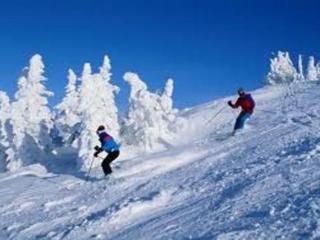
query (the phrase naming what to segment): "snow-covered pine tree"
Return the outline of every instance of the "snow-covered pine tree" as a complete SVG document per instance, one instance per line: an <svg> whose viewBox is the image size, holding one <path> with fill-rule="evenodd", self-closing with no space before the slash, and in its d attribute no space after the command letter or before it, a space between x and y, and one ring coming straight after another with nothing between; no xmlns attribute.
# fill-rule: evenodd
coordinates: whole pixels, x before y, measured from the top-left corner
<svg viewBox="0 0 320 240"><path fill-rule="evenodd" d="M172 124L174 123L175 117L172 107L173 80L169 79L166 84L165 89L162 95L155 94L148 91L147 86L139 77L136 73L128 72L124 76L124 80L129 84L131 88L129 100L129 110L127 118L124 125L123 137L126 144L138 146L145 151L152 151L160 147L163 147L163 140L167 138L171 133L170 129Z"/></svg>
<svg viewBox="0 0 320 240"><path fill-rule="evenodd" d="M302 55L299 55L298 62L298 80L301 81L305 81L303 66L303 60Z"/></svg>
<svg viewBox="0 0 320 240"><path fill-rule="evenodd" d="M291 60L288 52L283 52L279 51L277 55L277 56L270 60L271 61L270 66L270 70L266 78L266 83L270 85L281 84L286 83L290 83L298 80L299 76L299 75Z"/></svg>
<svg viewBox="0 0 320 240"><path fill-rule="evenodd" d="M70 144L74 141L71 139L75 133L75 127L80 121L78 105L79 107L79 93L77 89L77 77L73 70L69 68L68 73L68 83L65 90L65 96L61 102L55 108L56 112L55 117L55 127L57 130L59 135L62 139L65 144Z"/></svg>
<svg viewBox="0 0 320 240"><path fill-rule="evenodd" d="M0 92L0 140L0 170L1 172L5 170L6 168L6 157L7 157L6 153L5 153L9 146L9 144L5 127L6 122L9 117L9 113L10 105L9 98L5 92L1 91Z"/></svg>
<svg viewBox="0 0 320 240"><path fill-rule="evenodd" d="M119 134L118 110L115 103L115 95L120 91L118 87L110 83L111 77L110 69L111 71L110 61L107 55L105 56L103 64L98 73L92 74L91 65L87 63L85 63L81 79L81 85L79 91L79 96L80 100L79 109L81 120L79 143L79 148L78 165L83 170L87 169L93 157L94 149L93 151L95 145L99 145L98 139L96 134L96 130L99 125L104 125L110 134L117 139ZM94 162L98 165L98 160Z"/></svg>
<svg viewBox="0 0 320 240"><path fill-rule="evenodd" d="M313 56L310 56L309 58L309 62L308 62L306 78L309 81L317 81L318 79L317 66L316 68L315 60Z"/></svg>
<svg viewBox="0 0 320 240"><path fill-rule="evenodd" d="M159 113L161 109L160 105L157 100L156 95L151 93L147 89L147 85L141 80L137 74L131 72L127 72L123 77L125 81L129 84L131 89L130 93L129 102L129 109L127 118L125 122L124 131L123 130L124 135L123 137L126 144L131 145L135 145L141 147L146 151L150 151L154 148L154 144L159 134L156 129L153 129L154 126L157 126L160 121L161 117Z"/></svg>
<svg viewBox="0 0 320 240"><path fill-rule="evenodd" d="M98 96L99 101L101 106L99 107L103 110L103 115L101 115L101 119L98 120L105 123L107 131L114 137L118 139L120 129L118 115L118 109L116 105L115 99L115 95L119 93L120 88L110 83L112 74L111 71L111 66L109 57L106 54L104 57L103 64L100 68L100 73L94 74L95 80L97 84L97 89L99 89Z"/></svg>
<svg viewBox="0 0 320 240"><path fill-rule="evenodd" d="M169 78L166 83L163 92L160 97L160 103L162 107L164 113L163 116L166 120L168 131L170 131L166 134L172 136L179 131L183 130L185 127L186 122L184 118L180 117L177 116L178 110L173 108L173 99L172 99L174 87L174 83L173 79Z"/></svg>
<svg viewBox="0 0 320 240"><path fill-rule="evenodd" d="M169 78L166 83L165 86L165 87L160 99L160 103L165 113L172 114L173 112L173 102L172 98L174 87L174 83L173 79Z"/></svg>
<svg viewBox="0 0 320 240"><path fill-rule="evenodd" d="M31 58L29 67L24 69L22 76L18 79L18 89L15 95L15 101L12 103L9 122L6 126L9 135L8 140L9 138L10 148L5 152L8 154L7 161L8 159L7 167L9 170L14 171L22 165L27 165L36 162L43 161L41 153L47 148L50 142L49 132L53 124L52 119L52 115L48 106L48 102L47 98L53 95L51 92L47 91L43 83L46 79L44 76L44 65L40 55L36 54Z"/></svg>
<svg viewBox="0 0 320 240"><path fill-rule="evenodd" d="M79 91L79 96L80 102L79 109L81 120L81 129L79 129L80 134L79 139L78 167L84 170L88 167L92 158L93 149L97 141L95 141L95 131L94 126L89 125L92 121L92 115L94 114L93 105L95 103L94 98L94 94L96 94L97 89L95 89L93 80L91 67L89 63L85 63L83 69L81 79L81 83Z"/></svg>
<svg viewBox="0 0 320 240"><path fill-rule="evenodd" d="M318 62L316 66L317 72L317 80L320 81L320 62Z"/></svg>

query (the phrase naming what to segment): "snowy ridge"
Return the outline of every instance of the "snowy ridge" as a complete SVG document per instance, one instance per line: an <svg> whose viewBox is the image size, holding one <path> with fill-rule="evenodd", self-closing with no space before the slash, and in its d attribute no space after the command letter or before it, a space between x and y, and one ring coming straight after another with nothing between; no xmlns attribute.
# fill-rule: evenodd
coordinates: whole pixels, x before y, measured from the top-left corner
<svg viewBox="0 0 320 240"><path fill-rule="evenodd" d="M24 168L15 173L4 173L0 175L0 239L195 239L308 239L316 239L320 237L320 138L319 134L320 120L320 107L318 101L320 94L320 86L316 83L298 83L289 85L266 87L252 93L257 103L256 111L245 130L234 137L228 137L233 125L236 113L227 107L225 103L229 98L218 100L180 113L187 121L188 127L187 131L182 131L169 150L126 159L121 158L113 163L115 173L107 179L103 179L100 167L93 169L88 182L82 174L61 168L52 174L37 165ZM58 154L62 163L72 156ZM215 118L208 122L222 107L223 111Z"/></svg>

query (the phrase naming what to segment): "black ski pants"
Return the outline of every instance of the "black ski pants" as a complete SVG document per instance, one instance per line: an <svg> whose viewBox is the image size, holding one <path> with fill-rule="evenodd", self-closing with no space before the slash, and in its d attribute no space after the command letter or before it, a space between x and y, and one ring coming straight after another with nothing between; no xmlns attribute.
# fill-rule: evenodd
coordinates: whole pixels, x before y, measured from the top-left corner
<svg viewBox="0 0 320 240"><path fill-rule="evenodd" d="M119 156L120 152L117 150L118 151L114 151L109 153L108 154L104 160L103 159L102 165L101 165L105 175L111 174L112 172L112 170L110 166L110 163L114 160Z"/></svg>

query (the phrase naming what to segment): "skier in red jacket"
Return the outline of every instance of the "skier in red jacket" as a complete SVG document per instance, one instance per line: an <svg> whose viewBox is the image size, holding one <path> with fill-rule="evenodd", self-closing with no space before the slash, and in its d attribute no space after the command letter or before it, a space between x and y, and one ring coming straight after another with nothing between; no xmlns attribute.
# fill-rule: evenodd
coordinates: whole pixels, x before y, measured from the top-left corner
<svg viewBox="0 0 320 240"><path fill-rule="evenodd" d="M236 120L235 127L234 125L234 130L232 134L233 135L235 134L236 130L241 129L244 127L244 124L247 119L252 115L255 105L255 103L251 95L246 93L245 92L242 88L239 88L238 91L239 97L234 105L232 102L233 101L228 101L228 105L233 108L237 108L241 106L242 110Z"/></svg>

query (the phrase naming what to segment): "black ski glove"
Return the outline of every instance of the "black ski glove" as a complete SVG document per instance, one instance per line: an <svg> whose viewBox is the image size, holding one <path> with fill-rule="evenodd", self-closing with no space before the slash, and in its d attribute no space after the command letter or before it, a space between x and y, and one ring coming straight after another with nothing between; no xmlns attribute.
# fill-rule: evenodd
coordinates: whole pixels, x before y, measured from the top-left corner
<svg viewBox="0 0 320 240"><path fill-rule="evenodd" d="M227 102L230 107L233 107L232 101L230 100Z"/></svg>
<svg viewBox="0 0 320 240"><path fill-rule="evenodd" d="M94 153L94 157L98 157L98 155L101 151L102 153L102 148L98 147L100 146L95 146L94 148L96 152Z"/></svg>

